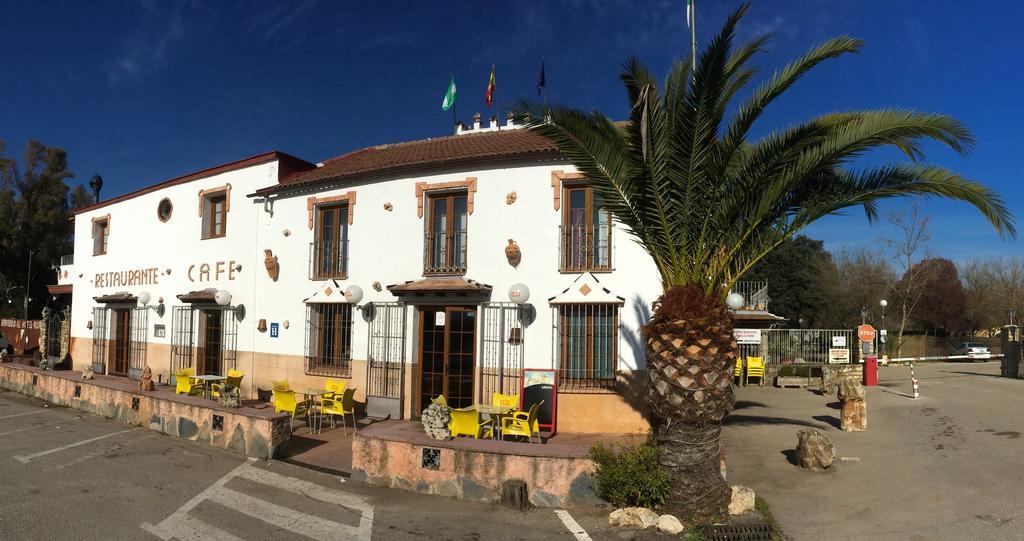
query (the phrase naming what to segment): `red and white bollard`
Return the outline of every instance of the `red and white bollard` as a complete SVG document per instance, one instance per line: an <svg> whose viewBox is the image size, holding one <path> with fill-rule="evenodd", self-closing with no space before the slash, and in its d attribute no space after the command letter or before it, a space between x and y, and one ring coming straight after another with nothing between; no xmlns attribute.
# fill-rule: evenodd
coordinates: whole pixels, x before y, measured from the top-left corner
<svg viewBox="0 0 1024 541"><path fill-rule="evenodd" d="M919 392L918 380L916 378L914 374L914 364L911 360L910 368L912 384L912 388L913 392L912 397L914 399L918 399L920 395Z"/></svg>

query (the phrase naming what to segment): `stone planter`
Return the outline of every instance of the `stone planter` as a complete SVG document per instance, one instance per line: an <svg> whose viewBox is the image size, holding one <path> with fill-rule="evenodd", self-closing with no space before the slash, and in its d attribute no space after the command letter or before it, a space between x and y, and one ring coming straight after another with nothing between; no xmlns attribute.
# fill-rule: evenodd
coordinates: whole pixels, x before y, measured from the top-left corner
<svg viewBox="0 0 1024 541"><path fill-rule="evenodd" d="M775 385L782 388L791 387L797 387L801 388L809 386L809 378L800 376L776 376Z"/></svg>

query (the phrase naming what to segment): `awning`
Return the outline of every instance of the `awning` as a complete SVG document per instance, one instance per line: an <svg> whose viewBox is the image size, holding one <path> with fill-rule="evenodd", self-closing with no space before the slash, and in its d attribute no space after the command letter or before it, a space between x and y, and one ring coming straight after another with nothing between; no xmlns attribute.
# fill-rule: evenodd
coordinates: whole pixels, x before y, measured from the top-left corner
<svg viewBox="0 0 1024 541"><path fill-rule="evenodd" d="M49 294L53 295L72 294L73 290L73 284L59 284L55 285L47 285L47 289Z"/></svg>
<svg viewBox="0 0 1024 541"><path fill-rule="evenodd" d="M490 297L492 286L480 283L474 280L460 277L453 278L429 278L390 285L386 287L393 295L401 297L439 295L469 297Z"/></svg>
<svg viewBox="0 0 1024 541"><path fill-rule="evenodd" d="M320 284L315 292L303 301L304 303L327 304L342 304L347 303L343 287L337 280L329 279L324 281Z"/></svg>
<svg viewBox="0 0 1024 541"><path fill-rule="evenodd" d="M216 303L215 297L216 291L215 287L201 290L195 291L184 294L177 295L177 298L183 302L190 303Z"/></svg>
<svg viewBox="0 0 1024 541"><path fill-rule="evenodd" d="M548 299L549 304L611 304L624 305L625 299L615 295L602 285L592 273L587 272L577 277L570 286L557 295Z"/></svg>
<svg viewBox="0 0 1024 541"><path fill-rule="evenodd" d="M137 297L131 293L125 292L119 292L95 297L94 300L98 303L110 304L111 303L137 303Z"/></svg>

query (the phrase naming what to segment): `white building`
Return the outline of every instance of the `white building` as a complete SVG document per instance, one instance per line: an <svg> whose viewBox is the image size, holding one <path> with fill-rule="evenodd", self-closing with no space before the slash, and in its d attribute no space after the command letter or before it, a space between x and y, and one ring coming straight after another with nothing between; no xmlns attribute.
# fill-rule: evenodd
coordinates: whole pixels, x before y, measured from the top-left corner
<svg viewBox="0 0 1024 541"><path fill-rule="evenodd" d="M285 378L293 388L322 387L327 378L348 378L372 414L415 417L430 397L443 394L456 406L489 401L492 391L519 392L522 368L555 369L558 375L557 422L560 431L605 432L647 430L643 414L644 349L638 334L661 287L652 259L604 211L587 183L551 145L531 131L493 126L462 131L454 136L366 148L315 165L282 153L271 152L179 177L77 211L74 262L61 268L59 284L73 286L71 357L77 370L91 363L96 371L136 378L146 365L164 382L174 369L193 365L199 374L244 371L243 394L251 396ZM510 303L509 288L523 284L530 291L527 304ZM364 293L356 304L344 297L358 288Z"/></svg>

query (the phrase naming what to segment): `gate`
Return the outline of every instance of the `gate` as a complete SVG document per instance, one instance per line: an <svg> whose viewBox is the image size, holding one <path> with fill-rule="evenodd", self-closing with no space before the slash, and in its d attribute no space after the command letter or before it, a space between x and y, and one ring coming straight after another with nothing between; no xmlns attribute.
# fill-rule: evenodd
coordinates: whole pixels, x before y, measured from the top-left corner
<svg viewBox="0 0 1024 541"><path fill-rule="evenodd" d="M376 302L368 304L363 316L369 318L366 388L367 400L367 415L373 417L401 419L402 415L402 399L404 387L406 309L404 304L396 302Z"/></svg>
<svg viewBox="0 0 1024 541"><path fill-rule="evenodd" d="M94 307L92 347L92 367L94 372L100 374L106 374L106 359L108 336L108 328L111 309L104 307Z"/></svg>
<svg viewBox="0 0 1024 541"><path fill-rule="evenodd" d="M237 330L241 313L237 306L225 307L209 305L182 305L172 307L171 352L171 361L169 379L170 385L176 385L175 371L195 366L196 357L196 338L199 334L198 327L200 320L197 313L201 310L222 310L220 344L222 349L221 366L222 375L226 375L229 370L236 368L237 348Z"/></svg>
<svg viewBox="0 0 1024 541"><path fill-rule="evenodd" d="M482 303L480 328L481 342L479 359L480 369L480 402L490 403L492 393L518 394L520 390L520 380L523 368L524 352L524 332L521 306L510 302Z"/></svg>
<svg viewBox="0 0 1024 541"><path fill-rule="evenodd" d="M68 316L64 310L53 310L49 318L44 318L43 323L46 327L46 338L45 343L41 349L45 352L46 359L62 361L63 341L63 329L64 323Z"/></svg>
<svg viewBox="0 0 1024 541"><path fill-rule="evenodd" d="M148 315L149 309L145 307L132 308L130 328L130 351L128 373L129 379L139 379L146 365L147 340L148 332Z"/></svg>

